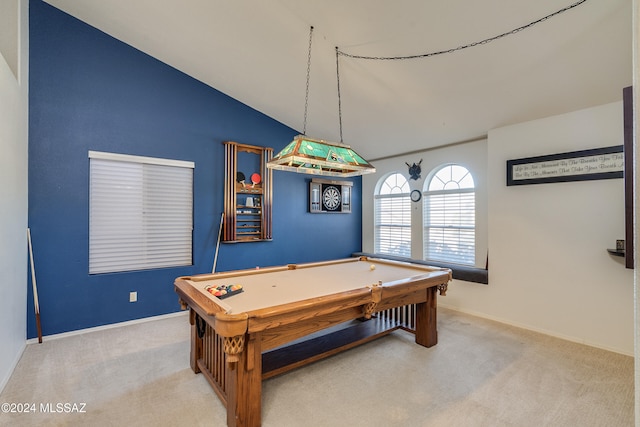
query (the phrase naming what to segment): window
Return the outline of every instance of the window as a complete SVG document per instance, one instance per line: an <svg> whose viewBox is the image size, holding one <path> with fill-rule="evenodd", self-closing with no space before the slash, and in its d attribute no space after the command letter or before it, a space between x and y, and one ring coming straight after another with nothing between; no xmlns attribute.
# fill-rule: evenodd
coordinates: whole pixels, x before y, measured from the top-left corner
<svg viewBox="0 0 640 427"><path fill-rule="evenodd" d="M193 162L188 162L132 156L90 151L89 244L89 273L93 274L192 265L193 197Z"/></svg>
<svg viewBox="0 0 640 427"><path fill-rule="evenodd" d="M475 261L475 189L473 177L467 169L462 166L454 164L449 164L437 170L427 184L427 188L424 194L423 216L424 220L423 246L424 260L430 260L474 265Z"/></svg>
<svg viewBox="0 0 640 427"><path fill-rule="evenodd" d="M374 197L375 203L375 234L374 239L376 253L411 257L411 212L410 187L405 177L397 172L386 178L379 186Z"/></svg>

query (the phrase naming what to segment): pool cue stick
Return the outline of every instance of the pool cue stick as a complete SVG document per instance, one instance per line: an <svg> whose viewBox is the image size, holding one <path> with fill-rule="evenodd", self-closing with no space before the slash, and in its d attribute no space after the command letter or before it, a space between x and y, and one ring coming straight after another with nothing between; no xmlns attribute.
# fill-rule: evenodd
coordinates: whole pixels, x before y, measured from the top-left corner
<svg viewBox="0 0 640 427"><path fill-rule="evenodd" d="M224 211L221 215L219 230L219 231L217 239L216 247L213 264L212 273L215 273L216 270L217 260L219 249L223 224L224 218Z"/></svg>
<svg viewBox="0 0 640 427"><path fill-rule="evenodd" d="M33 294L36 322L38 337L38 342L42 344L42 333L40 315L38 295L37 288L35 271L34 264L33 251L31 237L30 229L27 227L28 246L29 250L31 273Z"/></svg>

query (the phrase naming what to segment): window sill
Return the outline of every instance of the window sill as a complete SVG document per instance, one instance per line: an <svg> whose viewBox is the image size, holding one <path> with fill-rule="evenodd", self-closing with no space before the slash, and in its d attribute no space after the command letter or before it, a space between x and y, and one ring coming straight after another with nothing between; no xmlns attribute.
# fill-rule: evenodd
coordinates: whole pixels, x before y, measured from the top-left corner
<svg viewBox="0 0 640 427"><path fill-rule="evenodd" d="M398 256L360 252L356 252L352 256L363 256L415 263L416 264L428 265L438 267L448 268L452 270L453 279L483 284L488 284L488 270L474 267L463 266L456 264L451 264L439 262L427 261Z"/></svg>

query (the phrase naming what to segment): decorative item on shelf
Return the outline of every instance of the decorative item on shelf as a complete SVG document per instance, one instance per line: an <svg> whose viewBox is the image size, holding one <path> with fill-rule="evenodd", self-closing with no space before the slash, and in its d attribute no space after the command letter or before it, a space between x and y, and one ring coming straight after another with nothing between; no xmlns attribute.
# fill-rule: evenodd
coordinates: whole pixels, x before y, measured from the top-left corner
<svg viewBox="0 0 640 427"><path fill-rule="evenodd" d="M309 195L309 212L314 213L351 213L351 188L354 183L347 181L338 181L319 179L313 179L310 184Z"/></svg>
<svg viewBox="0 0 640 427"><path fill-rule="evenodd" d="M343 177L356 176L375 172L375 168L342 141L342 124L338 54L338 50L336 46L336 63L338 95L338 109L340 133L340 143L330 142L320 139L313 139L306 136L306 130L308 103L313 26L310 26L309 43L306 83L306 88L303 131L302 135L298 135L284 149L274 156L272 160L267 163L267 168L316 175Z"/></svg>
<svg viewBox="0 0 640 427"><path fill-rule="evenodd" d="M237 172L236 177L236 182L237 182L243 187L245 187L245 176L243 172Z"/></svg>
<svg viewBox="0 0 640 427"><path fill-rule="evenodd" d="M422 159L417 163L418 164L414 163L412 165L408 165L410 164L406 162L405 163L408 167L408 172L410 176L410 179L417 180L421 178L421 167Z"/></svg>
<svg viewBox="0 0 640 427"><path fill-rule="evenodd" d="M624 251L625 249L625 240L616 240L616 250L620 251Z"/></svg>

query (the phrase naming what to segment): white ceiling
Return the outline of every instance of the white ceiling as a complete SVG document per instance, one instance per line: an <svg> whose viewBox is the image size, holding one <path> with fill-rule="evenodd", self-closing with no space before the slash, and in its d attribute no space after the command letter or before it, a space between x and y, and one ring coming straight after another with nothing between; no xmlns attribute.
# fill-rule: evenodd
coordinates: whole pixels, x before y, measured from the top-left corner
<svg viewBox="0 0 640 427"><path fill-rule="evenodd" d="M308 114L306 135L339 142L339 128L335 46L351 54L374 56L396 56L422 54L449 49L486 39L530 23L574 3L579 0L393 0L45 0L64 11L297 130L303 129L309 26L314 25ZM578 6L520 32L483 45L422 59L395 61L373 61L340 57L340 82L344 141L366 158L372 159L485 137L489 129L620 100L623 87L632 84L632 0L588 0Z"/></svg>

